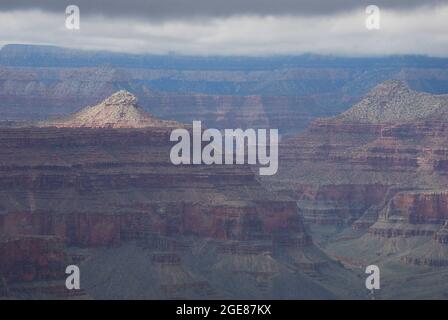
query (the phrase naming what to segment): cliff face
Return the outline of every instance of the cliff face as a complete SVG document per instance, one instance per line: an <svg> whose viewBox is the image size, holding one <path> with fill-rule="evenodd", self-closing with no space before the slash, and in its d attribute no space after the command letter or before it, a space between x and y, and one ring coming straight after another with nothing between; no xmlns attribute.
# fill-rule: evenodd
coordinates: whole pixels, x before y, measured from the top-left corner
<svg viewBox="0 0 448 320"><path fill-rule="evenodd" d="M68 293L63 286L63 274L66 265L73 263L82 266L85 292L96 297L125 297L174 298L183 296L204 298L229 297L241 297L241 292L233 290L226 280L236 277L244 277L245 297L273 297L279 294L276 288L297 273L316 293L308 294L305 289L299 292L291 288L281 293L288 297L330 295L330 291L308 278L310 274L330 279L329 266L340 269L314 246L295 202L289 198L273 193L261 185L249 166L172 165L170 158L172 122L161 121L145 113L136 118L125 116L125 127L115 116L116 106L107 102L120 100L119 111L134 112L134 97L126 93L121 93L95 107L95 116L83 117L86 111L90 114L91 108L81 111L70 119L46 123L39 127L17 128L0 128L0 234L16 242L7 242L0 249L11 259L0 267L0 273L7 283L10 296L53 297L66 298ZM103 262L102 253L112 250L108 258L113 259L126 246L131 246L130 252L121 252L131 263L122 272L128 274L144 256L155 274L150 284L157 284L157 290L140 292L137 285L129 286L135 290L122 295L123 282L112 292L98 290L98 272ZM111 279L115 279L111 269L103 271ZM17 265L29 266L29 270L15 267ZM139 277L144 278L142 271L135 270ZM37 279L46 283L34 286ZM210 268L209 274L203 272L202 268ZM143 253L132 255L133 249ZM199 259L193 263L191 256ZM124 262L114 261L119 266Z"/></svg>
<svg viewBox="0 0 448 320"><path fill-rule="evenodd" d="M257 234L281 232L289 228L302 232L301 224L290 224L298 215L295 204L284 199L279 201L260 185L248 167L174 166L169 162L170 143L169 139L171 129L161 127L150 129L91 129L73 128L69 129L47 128L21 129L2 129L0 141L2 161L0 182L2 218L2 231L14 234L37 234L56 235L73 244L86 245L98 245L119 243L122 235L131 238L146 231L167 234L190 234L206 237L243 239ZM270 217L270 212L276 212L276 217ZM25 157L32 153L34 158Z"/></svg>
<svg viewBox="0 0 448 320"><path fill-rule="evenodd" d="M31 236L9 237L3 236L0 240L0 250L2 257L0 261L0 273L7 282L22 281L44 280L49 279L63 279L64 273L68 260L64 250L63 243L55 237L47 236Z"/></svg>
<svg viewBox="0 0 448 320"><path fill-rule="evenodd" d="M444 191L445 192L439 192L399 193L393 198L389 204L389 209L386 213L386 218L396 214L405 218L410 222L417 223L421 222L432 223L443 223L448 217L448 192Z"/></svg>
<svg viewBox="0 0 448 320"><path fill-rule="evenodd" d="M286 197L276 195L263 187L249 168L244 166L173 166L169 159L169 128L153 127L134 129L90 128L63 128L45 127L0 129L0 232L11 238L24 239L43 236L57 240L62 249L59 256L67 255L67 264L79 264L82 274L82 287L88 295L98 298L162 298L309 297L331 297L334 293L314 280L314 276L334 284L334 270L347 271L332 262L314 246L295 202ZM9 265L0 269L1 275L6 274L10 297L33 297L68 298L68 292L64 288L64 280L55 276L66 270L58 263L52 264L55 277L44 278L45 284L34 284L39 277ZM17 264L28 262L37 270L44 269L51 262L35 262L33 257L41 256L52 261L55 253L46 253L29 243L29 250L34 250L32 255L15 253ZM134 283L129 274L139 278L139 283ZM358 296L358 291L350 291L347 296ZM354 275L346 274L348 278L354 281ZM10 276L11 267L17 271Z"/></svg>
<svg viewBox="0 0 448 320"><path fill-rule="evenodd" d="M441 229L448 217L447 197L448 195L447 191L438 192L436 191L409 191L405 192L398 192L388 203L379 216L379 221L370 227L369 232L376 235L387 237L406 236L433 236Z"/></svg>
<svg viewBox="0 0 448 320"><path fill-rule="evenodd" d="M304 133L283 141L279 152L282 165L277 176L263 179L276 190L295 198L306 220L313 224L341 225L361 231L371 237L370 243L392 241L402 238L424 237L427 248L431 248L432 255L425 255L422 248L405 247L401 253L411 251L402 261L443 266L446 258L445 248L435 252L435 248L445 241L445 223L447 219L447 146L448 141L447 120L448 101L446 95L431 95L413 91L404 84L396 81L388 81L373 89L360 103L335 118L316 120ZM349 241L354 248L366 245Z"/></svg>

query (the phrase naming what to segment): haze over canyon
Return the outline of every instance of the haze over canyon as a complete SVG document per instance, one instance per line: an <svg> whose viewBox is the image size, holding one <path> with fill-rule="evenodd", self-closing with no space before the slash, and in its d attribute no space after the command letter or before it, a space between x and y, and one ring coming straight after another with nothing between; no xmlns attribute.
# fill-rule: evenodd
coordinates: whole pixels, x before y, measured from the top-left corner
<svg viewBox="0 0 448 320"><path fill-rule="evenodd" d="M56 299L79 298L114 299L375 299L447 299L448 289L444 281L448 276L448 59L419 56L401 56L353 58L317 55L258 57L235 57L126 54L28 45L5 45L0 51L0 267L0 298ZM194 120L201 120L205 128L278 129L281 135L278 152L278 172L271 176L258 175L258 165L175 165L170 161L171 131L181 128L191 132ZM71 263L79 266L82 276L82 290L68 291L65 287L65 267ZM380 267L382 288L372 293L365 288L365 267L372 264Z"/></svg>

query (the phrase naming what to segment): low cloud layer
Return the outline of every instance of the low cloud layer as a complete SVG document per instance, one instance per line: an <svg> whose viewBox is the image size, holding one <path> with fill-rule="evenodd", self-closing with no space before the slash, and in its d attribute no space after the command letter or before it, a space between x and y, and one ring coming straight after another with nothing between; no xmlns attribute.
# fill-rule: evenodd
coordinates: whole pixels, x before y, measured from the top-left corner
<svg viewBox="0 0 448 320"><path fill-rule="evenodd" d="M420 8L421 1L394 1L396 9L381 7L381 30L370 31L365 28L365 8L354 5L360 1L331 1L342 5L333 9L320 7L320 1L315 1L301 8L292 6L292 3L305 3L305 1L282 1L291 4L289 15L273 14L243 14L244 10L240 6L237 15L221 15L217 13L226 11L217 7L214 14L208 14L205 18L171 19L149 19L142 16L124 14L115 16L112 4L107 14L87 14L82 1L78 1L81 11L81 27L80 31L66 30L65 25L65 6L60 10L49 2L41 1L40 8L30 9L30 5L25 6L24 2L17 1L12 5L1 3L4 10L0 12L0 44L17 43L49 44L82 49L101 49L125 52L150 53L164 53L173 52L181 54L210 55L261 55L314 53L357 56L400 54L425 54L435 56L448 56L448 4L433 6L437 1L423 2L427 5ZM275 8L269 8L268 1L258 0L257 12L274 12ZM166 2L167 10L169 6L185 15L188 10L170 4L173 0ZM145 1L127 1L143 6ZM415 8L405 7L404 3L413 4ZM277 6L280 2L269 1ZM243 3L250 3L250 1L237 1ZM196 0L192 2L199 3L203 0ZM311 14L303 14L307 10ZM345 6L346 10L339 10Z"/></svg>

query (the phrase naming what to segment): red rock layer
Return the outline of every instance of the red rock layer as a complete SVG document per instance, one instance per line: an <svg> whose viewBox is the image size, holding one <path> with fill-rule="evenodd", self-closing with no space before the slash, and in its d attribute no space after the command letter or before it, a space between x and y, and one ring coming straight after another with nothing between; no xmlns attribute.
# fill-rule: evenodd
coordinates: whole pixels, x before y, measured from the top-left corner
<svg viewBox="0 0 448 320"><path fill-rule="evenodd" d="M249 167L239 166L175 166L170 163L169 154L171 143L169 139L170 129L161 128L145 129L74 129L35 128L31 129L2 129L0 137L0 195L3 209L0 215L0 231L10 234L55 235L71 244L86 246L110 245L117 244L126 239L134 239L148 232L157 232L163 235L193 235L206 238L229 239L272 238L276 233L295 234L305 232L296 205L293 201L278 198L260 185Z"/></svg>
<svg viewBox="0 0 448 320"><path fill-rule="evenodd" d="M3 237L0 241L0 251L1 255L0 264L0 274L5 278L7 282L20 281L44 280L51 279L63 279L65 268L67 264L67 257L64 251L64 246L62 242L55 237L37 236L21 236L19 237Z"/></svg>

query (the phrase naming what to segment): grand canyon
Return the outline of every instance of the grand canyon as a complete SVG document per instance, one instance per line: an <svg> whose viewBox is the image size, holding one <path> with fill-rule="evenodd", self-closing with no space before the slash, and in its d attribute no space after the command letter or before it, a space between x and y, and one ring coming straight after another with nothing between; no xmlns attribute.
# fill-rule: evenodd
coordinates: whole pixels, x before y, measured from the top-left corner
<svg viewBox="0 0 448 320"><path fill-rule="evenodd" d="M448 59L407 56L384 58L341 58L311 55L271 58L216 58L118 54L28 45L6 45L0 50L0 262L0 298L9 299L383 299L448 298L448 289L443 281L448 277ZM208 128L278 128L281 135L278 174L260 177L256 166L173 165L169 160L171 131L179 127L190 129L192 120L203 120ZM365 288L365 267L376 264L381 270L382 290L372 292ZM65 289L65 267L74 264L81 269L81 291Z"/></svg>

